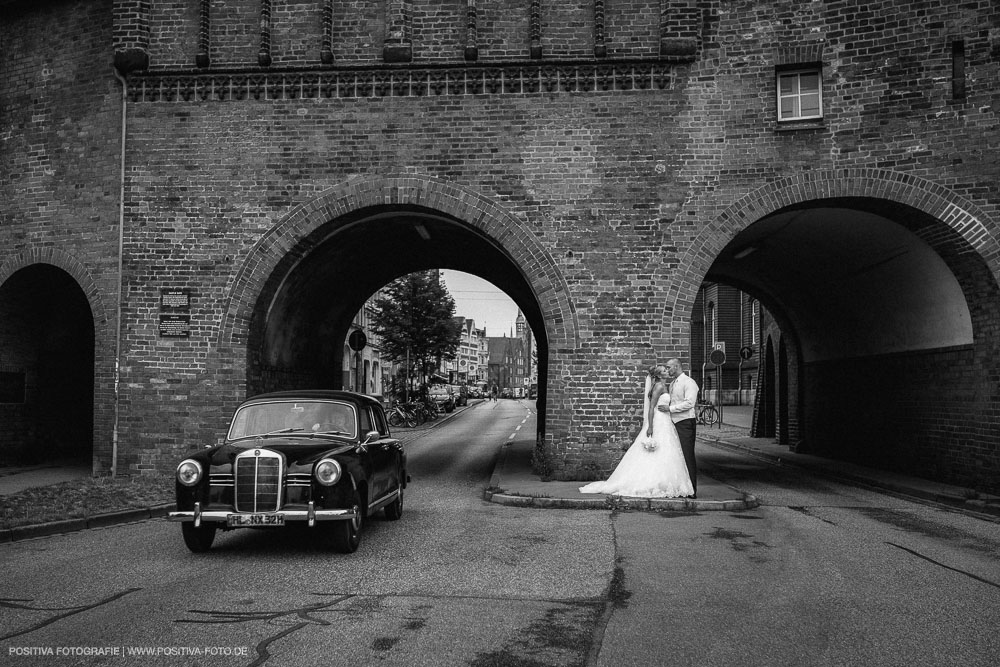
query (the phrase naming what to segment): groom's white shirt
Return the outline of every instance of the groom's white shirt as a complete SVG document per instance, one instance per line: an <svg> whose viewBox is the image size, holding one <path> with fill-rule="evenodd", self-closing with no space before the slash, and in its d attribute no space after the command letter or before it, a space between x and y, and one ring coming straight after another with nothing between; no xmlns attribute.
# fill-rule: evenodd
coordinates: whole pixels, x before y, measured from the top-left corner
<svg viewBox="0 0 1000 667"><path fill-rule="evenodd" d="M696 417L695 408L699 391L697 383L691 378L682 372L671 383L669 389L670 398L669 409L672 421L676 422Z"/></svg>

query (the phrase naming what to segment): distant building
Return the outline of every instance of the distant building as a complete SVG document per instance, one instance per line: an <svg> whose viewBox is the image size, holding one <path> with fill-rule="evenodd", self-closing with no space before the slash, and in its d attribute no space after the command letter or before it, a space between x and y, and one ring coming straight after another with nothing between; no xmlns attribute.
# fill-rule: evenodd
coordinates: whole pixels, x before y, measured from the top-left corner
<svg viewBox="0 0 1000 667"><path fill-rule="evenodd" d="M703 399L726 405L753 405L759 380L758 371L761 350L761 321L766 312L757 299L733 287L716 283L704 283L699 291L692 314L691 331L691 367L687 373L699 383ZM718 365L714 362L723 359L719 351L724 355L724 361Z"/></svg>
<svg viewBox="0 0 1000 667"><path fill-rule="evenodd" d="M524 341L527 367L525 373L528 383L537 383L537 368L533 362L534 342L532 332L522 311L519 309L515 325L517 337Z"/></svg>
<svg viewBox="0 0 1000 667"><path fill-rule="evenodd" d="M371 327L375 301L383 295L380 289L369 298L355 316L352 322L343 347L343 386L352 390L371 395L385 394L384 383L391 375L391 365L388 360L383 361L380 350L380 340ZM351 337L355 331L360 331L365 335L366 346L360 351L353 350L350 345Z"/></svg>
<svg viewBox="0 0 1000 667"><path fill-rule="evenodd" d="M455 359L442 363L442 371L452 384L465 384L481 386L487 380L488 348L486 340L486 330L477 328L474 320L459 316L454 318L461 326L460 342Z"/></svg>
<svg viewBox="0 0 1000 667"><path fill-rule="evenodd" d="M488 372L488 389L495 387L501 392L508 389L513 396L522 397L533 380L531 358L532 336L523 314L519 311L516 325L517 336L491 337L487 338L489 349Z"/></svg>

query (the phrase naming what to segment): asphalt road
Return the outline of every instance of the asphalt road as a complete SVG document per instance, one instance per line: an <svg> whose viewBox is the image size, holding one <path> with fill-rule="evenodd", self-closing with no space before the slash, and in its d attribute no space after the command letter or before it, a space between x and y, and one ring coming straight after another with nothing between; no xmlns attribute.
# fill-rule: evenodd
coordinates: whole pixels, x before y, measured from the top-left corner
<svg viewBox="0 0 1000 667"><path fill-rule="evenodd" d="M810 477L741 455L699 445L700 463L717 478L757 495L765 505L749 512L653 513L523 509L488 503L481 498L498 451L511 437L534 439L530 402L507 400L471 408L407 443L412 479L401 521L371 520L357 553L347 556L320 551L302 534L242 530L219 535L210 554L191 555L181 541L179 526L157 520L0 545L0 664L91 665L469 665L476 667L571 665L993 665L1000 662L1000 532L998 524Z"/></svg>

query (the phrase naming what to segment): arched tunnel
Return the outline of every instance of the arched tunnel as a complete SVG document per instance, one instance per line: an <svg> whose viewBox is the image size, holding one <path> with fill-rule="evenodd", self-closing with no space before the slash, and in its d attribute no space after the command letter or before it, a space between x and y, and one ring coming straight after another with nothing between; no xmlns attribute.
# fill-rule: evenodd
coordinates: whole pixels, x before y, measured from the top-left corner
<svg viewBox="0 0 1000 667"><path fill-rule="evenodd" d="M997 396L989 371L999 344L995 324L1000 314L997 284L983 257L947 224L910 206L871 198L816 200L781 209L753 223L734 236L713 263L705 279L734 286L759 299L776 318L792 367L783 408L791 410L792 443L801 451L932 476L939 474L957 439L970 439L966 425Z"/></svg>
<svg viewBox="0 0 1000 667"><path fill-rule="evenodd" d="M62 269L51 264L37 263L16 271L0 285L0 376L0 459L20 463L59 460L91 462L94 445L95 323L87 296L74 277Z"/></svg>
<svg viewBox="0 0 1000 667"><path fill-rule="evenodd" d="M470 224L433 210L414 206L387 206L364 209L328 222L290 249L266 282L253 311L248 347L248 395L294 387L340 388L342 383L343 345L354 316L373 293L396 278L417 271L432 269L451 269L479 276L500 288L519 306L532 330L537 345L539 385L538 395L539 431L543 429L548 350L541 310L523 272L531 267L519 267L500 246Z"/></svg>

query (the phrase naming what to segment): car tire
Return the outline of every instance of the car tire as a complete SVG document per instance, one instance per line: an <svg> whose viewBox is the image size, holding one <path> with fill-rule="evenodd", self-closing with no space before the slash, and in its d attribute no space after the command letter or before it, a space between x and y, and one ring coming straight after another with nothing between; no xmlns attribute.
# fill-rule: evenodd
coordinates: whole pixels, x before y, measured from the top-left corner
<svg viewBox="0 0 1000 667"><path fill-rule="evenodd" d="M402 516L403 510L404 490L402 484L400 483L397 498L391 503L385 507L385 515L386 519L393 521L399 520Z"/></svg>
<svg viewBox="0 0 1000 667"><path fill-rule="evenodd" d="M352 553L356 551L360 543L363 524L362 507L358 494L355 490L353 502L353 509L356 515L355 519L333 522L328 537L328 546L338 553Z"/></svg>
<svg viewBox="0 0 1000 667"><path fill-rule="evenodd" d="M203 553L209 551L213 543L216 532L216 526L212 525L202 525L196 528L193 522L185 522L181 524L183 540L192 553Z"/></svg>

